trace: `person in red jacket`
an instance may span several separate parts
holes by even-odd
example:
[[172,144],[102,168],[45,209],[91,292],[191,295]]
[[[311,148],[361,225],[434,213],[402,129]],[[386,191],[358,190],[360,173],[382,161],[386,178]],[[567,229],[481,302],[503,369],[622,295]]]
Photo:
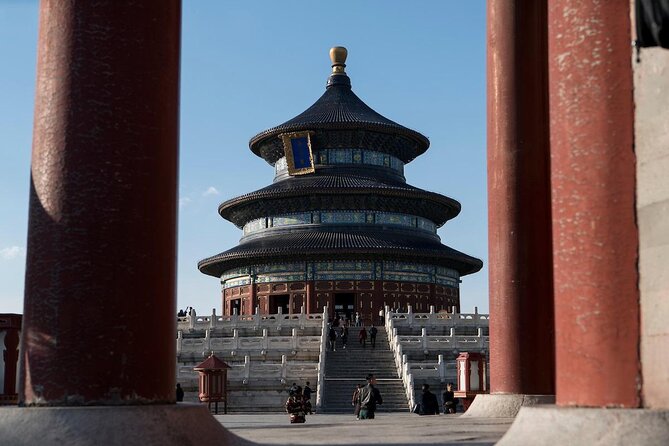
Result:
[[363,324],[359,332],[359,343],[364,347],[362,348],[366,347],[367,335],[367,331]]

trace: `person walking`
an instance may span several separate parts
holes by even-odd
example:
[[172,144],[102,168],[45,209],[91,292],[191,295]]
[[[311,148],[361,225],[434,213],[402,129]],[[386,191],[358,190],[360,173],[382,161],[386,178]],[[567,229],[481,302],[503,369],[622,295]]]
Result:
[[375,348],[376,338],[378,330],[377,329],[375,326],[372,326],[369,330],[370,343],[372,348]]
[[361,318],[359,312],[356,312],[355,317],[355,326],[357,327],[361,326]]
[[362,387],[362,385],[361,384],[357,384],[353,394],[352,397],[352,404],[354,407],[354,414],[356,418],[356,420],[359,420],[360,407],[359,396],[360,391]]
[[184,391],[179,382],[176,385],[176,401],[179,402],[183,402],[184,396]]
[[419,411],[419,415],[439,415],[439,406],[436,395],[432,393],[429,389],[429,384],[423,384],[422,389],[421,401]]
[[349,332],[349,330],[348,326],[346,326],[343,328],[343,332],[341,337],[343,350],[344,349],[346,349]]
[[331,326],[328,333],[329,345],[329,347],[331,351],[335,351],[336,340],[337,334],[335,329],[334,326]]
[[383,402],[380,392],[374,385],[376,384],[376,379],[373,374],[368,374],[366,378],[367,384],[366,386],[361,388],[357,398],[360,405],[359,419],[374,419],[377,406],[382,404]]
[[310,382],[307,381],[303,390],[303,396],[305,413],[308,414],[313,414],[312,410],[311,395],[313,391],[310,387]]
[[379,323],[380,325],[384,325],[385,323],[385,317],[384,319],[385,313],[383,307],[379,310],[378,314],[379,318]]
[[363,325],[360,329],[359,334],[359,342],[363,347],[364,348],[366,347],[367,335],[367,331]]

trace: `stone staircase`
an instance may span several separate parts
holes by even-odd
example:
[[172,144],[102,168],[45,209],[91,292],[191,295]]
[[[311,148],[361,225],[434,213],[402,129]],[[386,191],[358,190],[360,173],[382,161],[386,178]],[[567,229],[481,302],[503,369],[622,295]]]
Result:
[[366,385],[365,376],[372,372],[378,380],[376,386],[379,390],[384,402],[376,411],[381,412],[393,412],[408,411],[408,405],[402,381],[398,378],[392,353],[389,347],[385,327],[377,327],[378,331],[376,343],[376,347],[372,348],[368,338],[365,349],[358,342],[359,327],[350,327],[347,348],[343,348],[340,337],[337,340],[336,351],[327,351],[325,365],[324,395],[321,412],[330,413],[340,413],[353,412],[351,398],[357,384]]

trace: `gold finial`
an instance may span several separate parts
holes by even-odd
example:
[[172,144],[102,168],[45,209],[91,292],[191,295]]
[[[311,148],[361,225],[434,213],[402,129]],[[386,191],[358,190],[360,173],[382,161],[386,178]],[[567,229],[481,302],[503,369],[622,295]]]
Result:
[[332,62],[332,74],[345,74],[345,69],[346,65],[345,63],[347,56],[347,50],[345,47],[341,47],[337,46],[330,49],[329,55]]

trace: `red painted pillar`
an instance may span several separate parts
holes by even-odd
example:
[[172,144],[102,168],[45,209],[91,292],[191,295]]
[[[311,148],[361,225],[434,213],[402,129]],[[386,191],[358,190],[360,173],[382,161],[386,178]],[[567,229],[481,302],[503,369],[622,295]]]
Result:
[[635,219],[635,161],[633,141],[633,92],[631,62],[629,1],[608,1],[556,0],[550,2],[549,19],[550,95],[553,194],[557,384],[556,401],[560,405],[638,407],[640,403],[639,322],[639,295],[637,283],[638,235]]
[[546,2],[534,0],[497,0],[488,2],[488,183],[490,310],[490,376],[491,394],[554,394],[554,346],[551,247],[550,172],[548,132],[546,18]]
[[22,360],[21,405],[106,405],[175,402],[175,300],[180,14],[180,0],[146,0],[141,2],[41,0],[36,101],[31,182]]

